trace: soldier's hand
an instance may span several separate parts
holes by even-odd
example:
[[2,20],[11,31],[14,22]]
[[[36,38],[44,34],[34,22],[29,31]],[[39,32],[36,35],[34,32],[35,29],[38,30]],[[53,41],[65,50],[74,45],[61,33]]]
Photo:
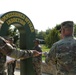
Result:
[[42,53],[35,50],[33,50],[33,57],[35,57],[41,55]]

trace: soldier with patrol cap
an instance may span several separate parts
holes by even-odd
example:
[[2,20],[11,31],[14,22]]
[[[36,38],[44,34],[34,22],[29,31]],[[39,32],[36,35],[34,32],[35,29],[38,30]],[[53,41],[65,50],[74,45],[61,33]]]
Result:
[[[35,50],[20,50],[20,51],[16,49],[18,48],[13,47],[7,40],[0,36],[0,75],[6,75],[5,70],[5,65],[6,59],[6,55],[12,57],[16,59],[24,59],[37,56],[41,54],[41,53]],[[0,19],[0,26],[3,22],[2,19],[1,21]]]
[[[35,75],[42,75],[41,69],[42,59],[42,55],[38,55],[40,56],[34,57],[32,58],[34,71],[35,71]],[[40,45],[39,46],[40,42],[39,39],[36,39],[32,42],[34,42],[34,48],[33,49],[38,51],[41,52],[42,52]]]
[[61,34],[63,37],[64,38],[59,41],[53,44],[53,45],[50,51],[49,52],[47,57],[45,61],[47,62],[45,63],[49,63],[50,60],[56,67],[57,73],[56,75],[76,75],[76,40],[73,36],[73,30],[74,32],[73,28],[74,24],[73,21],[66,21],[62,23],[61,24]]

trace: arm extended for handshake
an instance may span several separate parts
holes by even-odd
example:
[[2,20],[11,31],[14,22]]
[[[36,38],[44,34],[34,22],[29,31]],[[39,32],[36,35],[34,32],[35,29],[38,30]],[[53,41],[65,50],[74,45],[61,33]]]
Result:
[[0,37],[0,52],[5,55],[12,57],[16,59],[25,59],[30,57],[34,57],[40,55],[41,53],[35,50],[17,50],[17,48],[15,48],[2,37]]

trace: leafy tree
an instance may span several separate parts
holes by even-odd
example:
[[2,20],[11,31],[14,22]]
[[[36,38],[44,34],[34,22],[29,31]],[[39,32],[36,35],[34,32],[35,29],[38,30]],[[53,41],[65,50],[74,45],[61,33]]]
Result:
[[46,32],[42,31],[38,32],[38,30],[35,30],[36,36],[36,38],[43,39],[48,47],[50,48],[53,44],[54,43],[60,39],[59,33],[60,27],[60,25],[55,25],[57,26],[51,29],[50,28],[45,31]]
[[36,36],[36,38],[43,39],[44,39],[45,32],[43,31],[38,32],[38,30],[35,30]]
[[74,26],[74,35],[76,38],[76,23]]
[[47,35],[46,36],[45,41],[47,46],[50,48],[53,44],[54,43],[60,39],[58,30],[55,29],[57,28],[52,28],[54,29],[51,29],[50,33]]
[[52,29],[48,28],[45,33],[47,36],[50,32],[51,30]]
[[57,24],[55,28],[56,30],[60,30],[61,27],[60,24]]

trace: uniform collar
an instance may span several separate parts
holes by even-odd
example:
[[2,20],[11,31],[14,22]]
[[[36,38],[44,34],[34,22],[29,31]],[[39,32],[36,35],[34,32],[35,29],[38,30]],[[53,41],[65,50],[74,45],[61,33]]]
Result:
[[66,36],[63,38],[73,38],[73,36]]

